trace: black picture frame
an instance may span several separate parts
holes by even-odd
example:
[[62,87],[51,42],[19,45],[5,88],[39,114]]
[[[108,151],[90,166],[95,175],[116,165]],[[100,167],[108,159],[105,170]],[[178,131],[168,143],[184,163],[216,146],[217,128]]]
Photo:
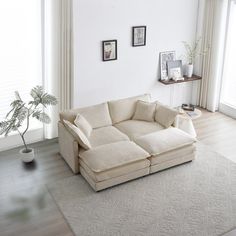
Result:
[[108,40],[102,41],[102,59],[105,63],[105,61],[110,61],[117,60],[117,40],[113,39],[115,40]]
[[[146,33],[147,27],[145,26],[136,26],[132,27],[132,45],[133,47],[146,46]],[[139,37],[138,35],[139,33]]]

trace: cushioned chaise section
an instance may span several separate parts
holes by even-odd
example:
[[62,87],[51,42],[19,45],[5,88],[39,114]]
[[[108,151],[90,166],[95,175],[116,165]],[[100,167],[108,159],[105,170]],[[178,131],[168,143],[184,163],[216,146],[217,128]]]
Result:
[[112,123],[111,118],[109,113],[108,104],[106,103],[96,105],[82,108],[64,111],[60,113],[60,118],[62,122],[63,120],[64,119],[69,121],[72,123],[74,123],[74,121],[78,113],[80,113],[89,123],[92,127],[93,128],[98,128],[111,125]]
[[151,163],[151,165],[154,165],[161,164],[161,163],[173,160],[177,158],[181,158],[182,157],[191,155],[195,153],[196,149],[195,145],[191,144],[193,145],[188,145],[171,151],[165,152],[162,154],[157,155],[153,156],[152,155],[149,159]]
[[136,102],[139,100],[146,101],[146,102],[150,101],[150,96],[149,94],[145,94],[143,95],[137,96],[123,99],[111,101],[108,102],[109,109],[113,125],[114,124],[122,121],[131,119],[134,114],[136,106]]
[[109,170],[97,173],[90,170],[88,166],[80,159],[80,164],[90,177],[96,182],[98,182],[124,175],[125,175],[134,171],[149,167],[150,165],[150,161],[146,159],[145,160],[141,160],[133,163],[122,166],[121,167],[113,168]]
[[172,128],[165,129],[160,131],[145,135],[141,137],[135,139],[134,141],[151,155],[154,156],[160,154],[192,144],[197,140],[186,133],[176,128]]
[[131,140],[135,140],[134,139],[147,134],[162,130],[164,129],[161,125],[156,122],[152,122],[133,120],[127,120],[129,121],[124,121],[114,125],[114,126],[122,132],[126,134]]
[[90,170],[97,173],[99,172],[106,171],[110,169],[120,167],[138,161],[143,160],[150,156],[147,152],[133,142],[127,141],[123,141],[121,142],[113,143],[105,145],[99,146],[95,148],[82,152],[79,155],[83,162],[88,166]]
[[162,163],[150,166],[150,173],[154,173],[171,167],[182,164],[188,162],[189,162],[195,159],[195,153],[193,153],[188,155],[182,156],[176,156],[176,158],[168,161],[162,162]]
[[80,172],[81,174],[87,181],[95,191],[99,191],[125,182],[141,177],[145,176],[149,174],[149,167],[132,172],[118,177],[109,179],[104,181],[98,182],[93,181],[93,180],[81,166],[80,168]]
[[95,129],[94,128],[89,138],[90,143],[92,147],[92,148],[106,144],[122,141],[129,140],[128,136],[121,132],[116,128],[112,126],[106,126],[108,127],[104,127]]

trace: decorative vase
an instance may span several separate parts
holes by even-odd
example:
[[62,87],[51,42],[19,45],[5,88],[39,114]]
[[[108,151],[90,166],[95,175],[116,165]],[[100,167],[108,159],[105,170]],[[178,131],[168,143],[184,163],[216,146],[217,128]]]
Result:
[[186,76],[190,78],[191,76],[192,78],[193,72],[193,64],[187,64],[186,67]]
[[186,73],[187,77],[190,77],[188,78],[192,77],[193,73],[193,64],[187,64],[186,67]]
[[26,149],[21,149],[19,153],[20,153],[22,161],[26,163],[32,162],[34,159],[34,149],[30,148],[28,148],[28,152],[26,152]]

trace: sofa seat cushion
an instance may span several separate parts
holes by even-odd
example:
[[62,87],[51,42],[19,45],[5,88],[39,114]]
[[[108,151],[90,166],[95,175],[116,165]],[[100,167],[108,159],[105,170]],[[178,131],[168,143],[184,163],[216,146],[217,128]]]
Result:
[[136,102],[139,100],[149,102],[150,100],[150,96],[149,94],[146,94],[138,96],[132,97],[131,97],[123,99],[111,101],[108,102],[109,109],[112,121],[113,125],[122,121],[129,120],[133,117],[136,107]]
[[79,155],[81,159],[88,167],[92,171],[97,173],[126,165],[132,163],[145,159],[150,156],[147,152],[133,142],[129,141],[120,141],[122,142],[118,142],[104,145],[93,148],[87,151],[82,152],[81,151]]
[[169,162],[176,159],[181,159],[181,158],[194,155],[194,154],[196,150],[196,146],[194,144],[190,144],[192,145],[189,145],[176,149],[166,152],[163,153],[158,155],[151,156],[149,159],[150,161],[152,166],[154,165],[158,165],[165,162]]
[[147,159],[142,160],[119,167],[113,168],[106,171],[98,172],[93,172],[80,158],[80,165],[92,179],[96,182],[104,181],[109,179],[114,178],[125,175],[128,173],[132,173],[132,172],[146,168],[150,166],[150,161]]
[[135,140],[134,139],[147,134],[162,130],[165,128],[156,122],[152,122],[133,120],[129,120],[127,121],[121,122],[117,124],[113,125],[122,132],[126,134],[131,140]]
[[176,128],[171,127],[167,129],[165,129],[160,131],[145,135],[134,140],[137,144],[147,151],[149,154],[153,156],[168,152],[179,148],[193,144],[197,140],[186,133]]
[[121,132],[116,128],[112,126],[106,126],[108,127],[104,127],[95,129],[94,128],[89,138],[90,143],[93,148],[99,146],[106,144],[112,143],[116,142],[129,140],[128,136]]

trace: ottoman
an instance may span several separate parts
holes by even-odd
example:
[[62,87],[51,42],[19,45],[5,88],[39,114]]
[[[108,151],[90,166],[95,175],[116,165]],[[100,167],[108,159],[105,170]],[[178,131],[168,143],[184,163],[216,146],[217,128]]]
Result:
[[149,174],[150,161],[146,158],[150,157],[149,153],[144,150],[133,142],[127,141],[115,142],[117,143],[108,144],[96,147],[89,150],[85,151],[79,153],[80,171],[81,174],[88,182],[95,191],[98,191],[139,177],[144,176]]
[[179,129],[171,127],[167,129],[145,135],[134,140],[135,142],[150,154],[149,160],[151,164],[150,169],[150,173],[152,173],[174,166],[187,162],[192,161],[195,157],[195,150],[196,148],[194,144],[196,141],[196,139],[184,132]]

